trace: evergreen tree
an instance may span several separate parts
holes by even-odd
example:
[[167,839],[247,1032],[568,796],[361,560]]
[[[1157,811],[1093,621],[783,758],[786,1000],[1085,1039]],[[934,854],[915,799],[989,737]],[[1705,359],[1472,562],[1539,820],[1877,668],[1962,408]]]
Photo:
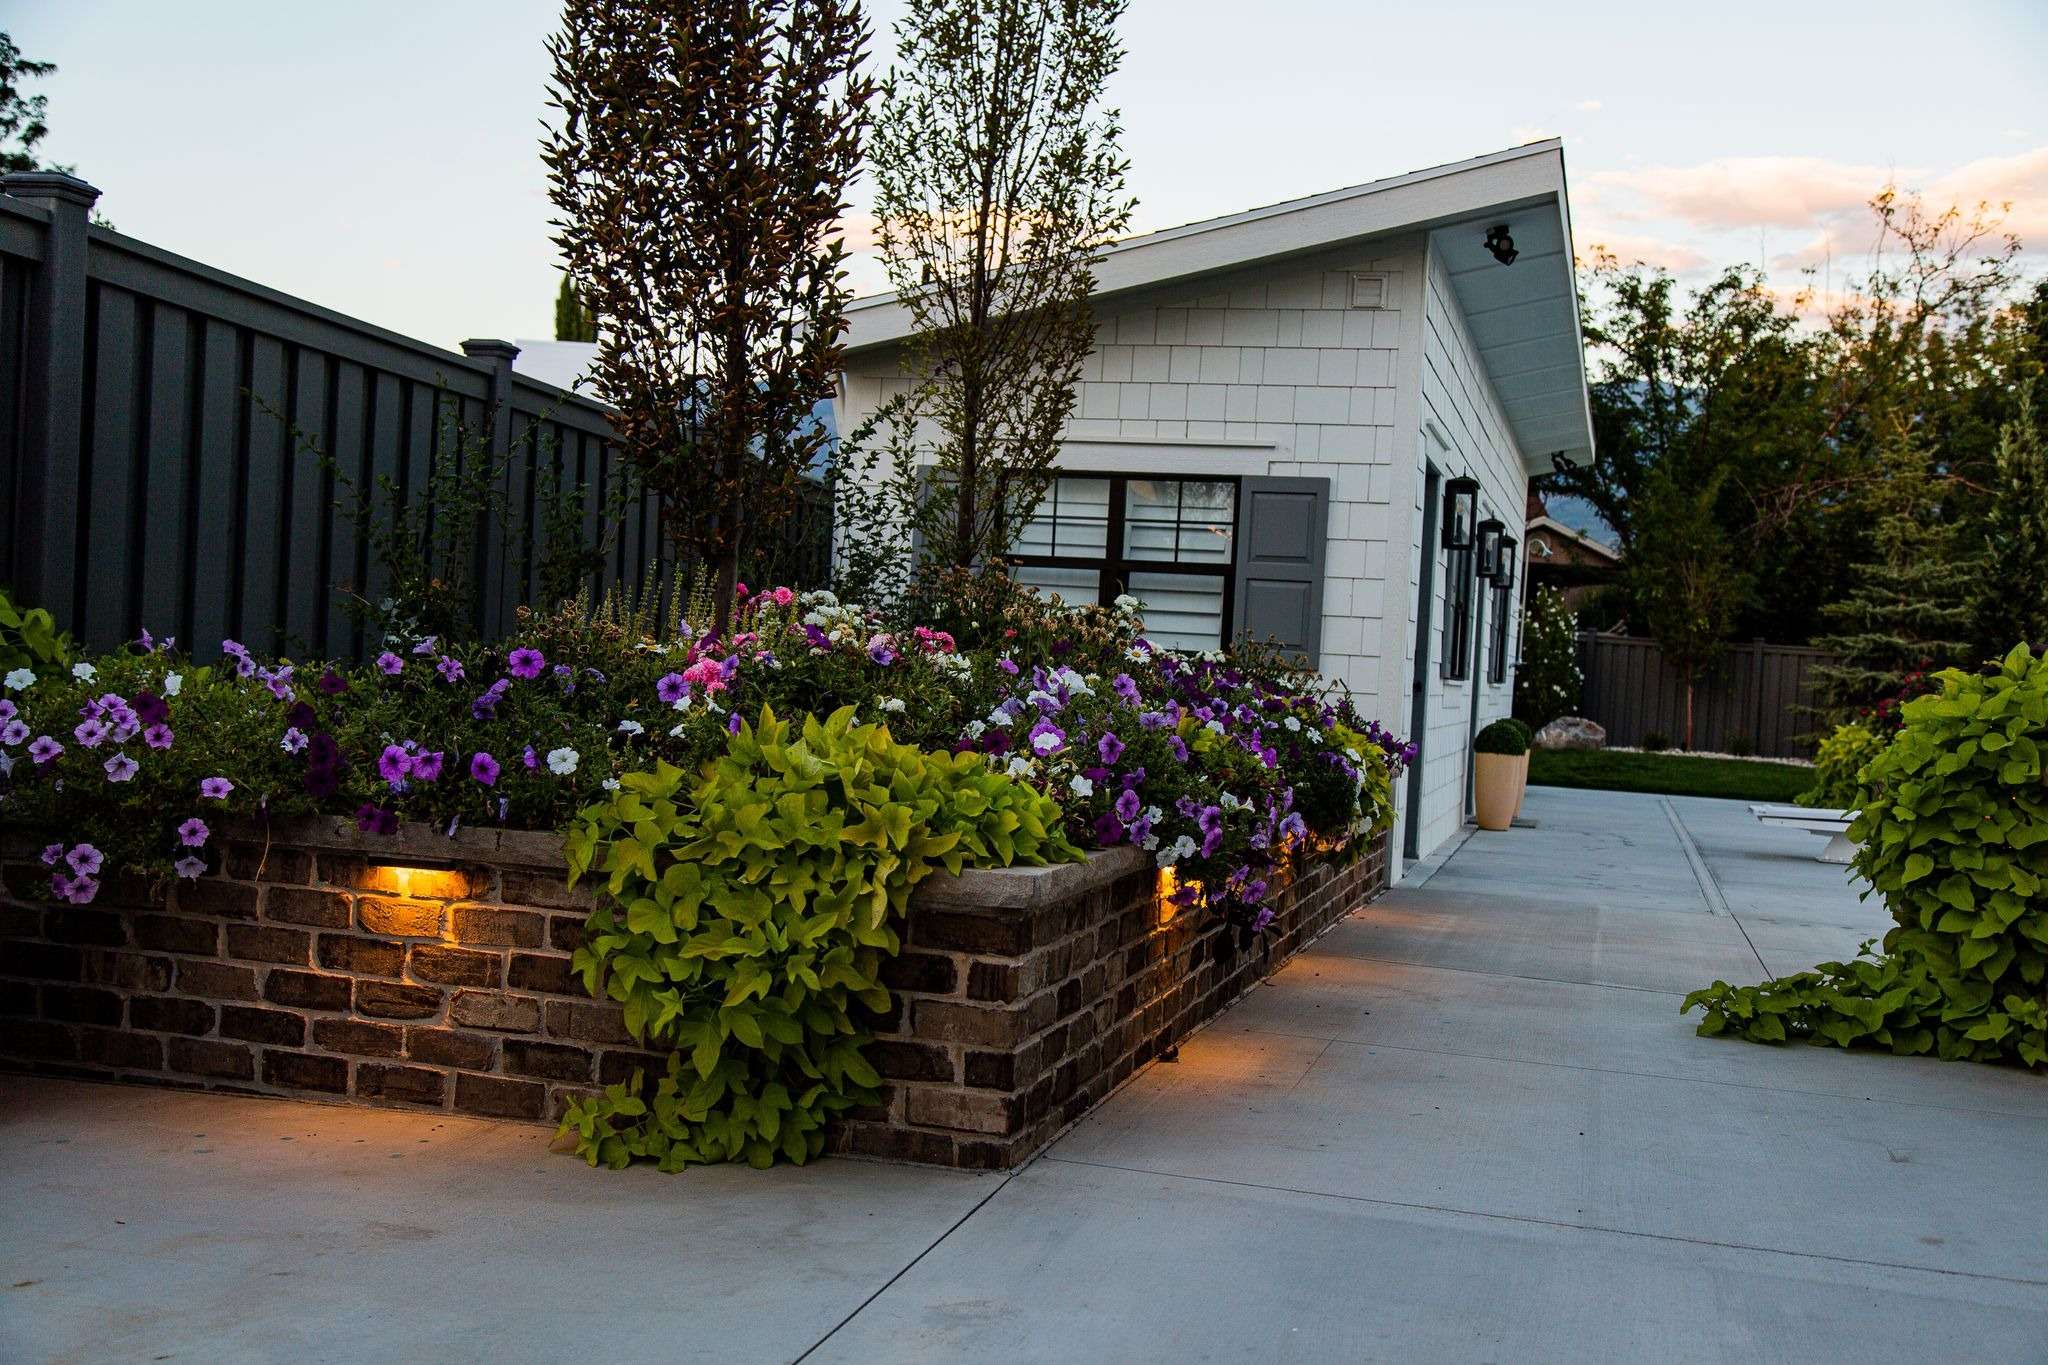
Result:
[[2030,380],[2019,389],[2015,415],[2002,427],[1996,459],[1996,484],[1986,509],[1985,554],[1977,616],[1977,656],[2001,657],[2017,642],[2039,649],[2048,644],[2048,451],[2044,451],[2035,414],[2034,383]]
[[573,282],[565,275],[562,280],[555,304],[555,339],[559,341],[594,342],[596,338],[596,323]]
[[1945,479],[1936,475],[1933,454],[1911,433],[1900,429],[1889,444],[1885,475],[1863,502],[1872,523],[1873,558],[1858,565],[1849,593],[1822,610],[1830,631],[1814,643],[1837,656],[1837,662],[1815,669],[1820,705],[1837,721],[1851,718],[1901,688],[1909,675],[1973,662],[1980,581],[1984,564],[1976,536],[1957,513]]

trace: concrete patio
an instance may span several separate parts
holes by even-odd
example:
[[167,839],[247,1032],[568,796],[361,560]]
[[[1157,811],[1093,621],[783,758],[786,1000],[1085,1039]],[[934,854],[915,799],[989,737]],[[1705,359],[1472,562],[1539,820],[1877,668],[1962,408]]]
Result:
[[1736,803],[1535,789],[1527,805],[1539,828],[1477,835],[1364,911],[1116,1096],[1031,1165],[1005,1178],[835,1159],[801,1170],[590,1173],[529,1126],[10,1077],[0,1079],[0,1360],[513,1361],[583,1354],[619,1360],[1697,1360],[2048,1359],[2048,1079],[1988,1067],[1696,1039],[1680,996],[1716,977],[1742,982],[1847,955],[1888,923],[1803,832],[1760,828]]

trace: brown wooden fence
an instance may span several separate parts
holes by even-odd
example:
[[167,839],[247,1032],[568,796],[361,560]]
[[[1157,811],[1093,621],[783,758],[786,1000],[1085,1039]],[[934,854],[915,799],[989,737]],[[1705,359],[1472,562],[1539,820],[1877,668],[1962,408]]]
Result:
[[[380,569],[337,502],[335,481],[293,439],[312,440],[362,487],[385,478],[416,499],[459,425],[486,437],[514,523],[531,529],[543,476],[584,493],[586,544],[606,546],[609,560],[592,583],[639,582],[651,562],[666,563],[653,497],[607,497],[625,476],[605,407],[512,371],[516,348],[503,341],[469,341],[460,355],[378,328],[87,222],[97,190],[66,175],[10,175],[0,196],[0,580],[96,648],[133,638],[143,625],[210,655],[224,636],[265,651],[286,648],[343,656],[363,650],[362,632],[338,607],[335,588],[346,582],[375,599]],[[502,631],[538,587],[531,535],[484,527],[474,568],[477,617],[487,634]],[[617,506],[619,519],[601,526],[598,509]]]
[[[1757,643],[1732,645],[1717,666],[1695,686],[1693,748],[1714,753],[1746,748],[1763,757],[1812,757],[1813,669],[1831,657],[1819,649]],[[1685,736],[1686,697],[1683,681],[1652,640],[1585,632],[1578,637],[1578,658],[1584,677],[1579,713],[1606,728],[1610,745],[1638,747],[1646,735],[1659,732],[1675,747]]]

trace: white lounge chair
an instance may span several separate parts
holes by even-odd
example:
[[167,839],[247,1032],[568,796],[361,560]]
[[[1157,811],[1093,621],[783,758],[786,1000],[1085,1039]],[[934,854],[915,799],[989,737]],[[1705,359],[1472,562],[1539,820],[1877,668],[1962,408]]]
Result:
[[1763,824],[1804,829],[1812,833],[1832,836],[1818,856],[1819,861],[1836,864],[1851,863],[1856,846],[1848,837],[1847,831],[1854,817],[1853,811],[1812,808],[1781,804],[1751,804],[1748,809]]

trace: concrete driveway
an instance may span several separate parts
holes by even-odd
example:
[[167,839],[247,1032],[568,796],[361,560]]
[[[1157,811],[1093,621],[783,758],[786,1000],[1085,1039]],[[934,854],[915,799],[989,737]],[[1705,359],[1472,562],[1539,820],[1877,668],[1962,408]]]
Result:
[[1540,828],[1478,835],[1327,935],[1312,951],[1112,1099],[1028,1168],[1004,1178],[836,1160],[803,1170],[588,1173],[523,1126],[42,1081],[1,1079],[0,1360],[529,1360],[588,1354],[619,1360],[1010,1361],[2048,1360],[2048,1079],[1993,1068],[1697,1039],[1678,999],[1716,976],[1742,982],[1848,954],[1887,924],[1801,832],[1759,828],[1735,803],[1536,789],[1527,806]]

